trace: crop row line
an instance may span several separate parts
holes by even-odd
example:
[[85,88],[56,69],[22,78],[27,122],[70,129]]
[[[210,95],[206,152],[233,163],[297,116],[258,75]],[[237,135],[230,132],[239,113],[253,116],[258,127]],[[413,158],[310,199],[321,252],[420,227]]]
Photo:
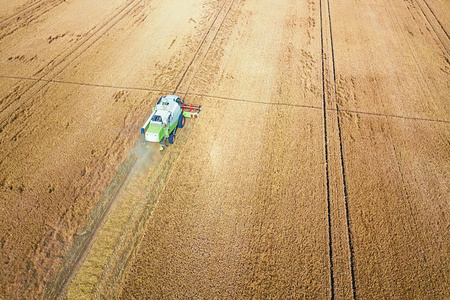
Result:
[[70,249],[67,253],[61,266],[53,280],[46,287],[44,299],[58,299],[63,298],[69,284],[73,278],[87,254],[88,249],[92,246],[93,239],[99,230],[102,223],[105,219],[122,188],[129,177],[130,173],[138,159],[136,155],[130,154],[120,166],[119,169],[108,186],[105,190],[94,208],[91,212],[87,221],[80,234],[74,242]]

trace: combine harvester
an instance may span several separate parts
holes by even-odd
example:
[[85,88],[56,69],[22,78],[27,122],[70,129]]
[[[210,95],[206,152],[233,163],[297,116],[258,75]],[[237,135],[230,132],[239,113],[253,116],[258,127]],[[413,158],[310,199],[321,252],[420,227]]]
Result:
[[185,123],[185,118],[198,118],[201,110],[201,106],[197,106],[184,104],[184,100],[175,95],[169,95],[164,97],[160,97],[154,108],[152,113],[141,129],[141,134],[145,135],[145,141],[141,141],[144,143],[153,142],[160,142],[160,150],[164,150],[166,140],[172,145],[175,141],[175,136],[178,129],[184,127]]

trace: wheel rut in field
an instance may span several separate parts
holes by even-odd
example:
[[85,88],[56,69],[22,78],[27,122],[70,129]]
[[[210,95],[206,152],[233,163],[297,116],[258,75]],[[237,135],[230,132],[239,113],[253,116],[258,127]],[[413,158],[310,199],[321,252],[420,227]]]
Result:
[[[53,79],[64,71],[70,64],[84,53],[90,48],[111,29],[122,19],[127,15],[139,4],[144,0],[133,0],[120,7],[116,13],[105,21],[85,39],[71,49],[59,60],[49,64],[49,69],[42,75],[33,82],[23,91],[16,95],[6,97],[12,100],[4,106],[0,112],[0,128],[3,130],[15,123],[18,119],[18,115],[26,110],[28,106],[33,107],[32,99],[45,88],[49,86]],[[16,140],[23,132],[27,132],[26,118],[21,125],[9,139]],[[6,154],[0,162],[0,165],[15,149],[16,145]],[[50,78],[45,80],[45,77]],[[47,117],[43,116],[44,120]]]
[[450,55],[450,37],[448,33],[432,9],[429,5],[426,0],[414,0],[422,14],[435,34],[438,40],[444,51],[448,55]]
[[0,40],[5,37],[12,34],[19,29],[25,27],[35,20],[36,20],[43,15],[62,4],[66,1],[62,0],[55,0],[51,1],[41,0],[27,6],[10,16],[0,21]]
[[324,49],[324,34],[322,24],[323,20],[322,9],[322,0],[319,1],[320,12],[321,36],[320,35],[321,43],[321,56],[322,60],[321,64],[322,70],[322,96],[323,124],[324,146],[325,165],[326,187],[327,214],[329,244],[328,248],[329,262],[330,284],[330,298],[334,300],[334,285],[333,262],[333,256],[332,233],[331,215],[330,194],[329,165],[328,144],[327,123],[326,102],[327,98],[325,92],[325,72]]
[[[131,0],[118,8],[118,11],[98,25],[93,27],[94,29],[89,35],[64,53],[60,53],[57,57],[62,56],[61,58],[56,58],[50,62],[47,66],[40,70],[36,73],[37,77],[32,79],[37,80],[24,90],[14,96],[15,98],[11,97],[12,100],[0,109],[0,117],[1,121],[0,126],[4,127],[5,125],[11,123],[10,118],[33,98],[37,94],[43,89],[55,78],[67,68],[69,64],[79,57],[90,48],[132,10],[143,0]],[[136,4],[132,6],[133,2]]]
[[[347,232],[348,244],[350,252],[349,254],[350,264],[351,280],[353,299],[356,299],[356,289],[354,269],[354,252],[353,248],[351,227],[349,211],[348,200],[347,184],[345,168],[344,154],[342,138],[342,131],[340,113],[339,106],[336,100],[335,102],[336,114],[339,140],[340,160],[341,167],[343,188],[344,192],[345,210],[345,217],[347,228]],[[330,0],[327,0],[327,6],[329,29],[329,34],[331,50],[331,57],[333,80],[333,85],[332,83],[333,90],[332,94],[336,95],[336,79],[335,62],[333,42],[332,24],[330,4]]]
[[336,99],[336,75],[333,44],[331,10],[329,0],[322,0],[320,4],[320,13],[322,69],[324,142],[326,163],[327,195],[329,238],[330,272],[330,281],[331,299],[338,298],[351,298],[356,299],[356,287],[354,269],[354,254],[352,240],[351,224],[348,205],[348,198],[342,137],[341,121],[340,117],[341,111]]
[[[37,72],[36,75],[43,73],[36,78],[34,78],[36,81],[23,91],[16,95],[13,95],[15,98],[1,109],[0,114],[0,118],[2,121],[0,124],[1,127],[11,123],[10,118],[44,88],[55,78],[65,70],[70,64],[84,53],[110,30],[142,1],[136,0],[132,0],[119,7],[117,12],[99,25],[95,26],[93,32],[80,42],[64,53],[57,56],[63,56],[52,61],[47,66],[47,71],[45,67]],[[44,80],[47,76],[50,80]]]
[[189,87],[191,82],[195,76],[197,71],[198,65],[201,65],[204,59],[207,55],[217,36],[233,5],[236,0],[228,0],[223,3],[219,12],[214,19],[200,43],[193,57],[183,74],[175,88],[172,94],[176,94],[180,87],[182,83],[187,82],[187,84],[183,93],[185,97],[189,91]]
[[11,15],[6,17],[2,19],[4,20],[0,20],[0,26],[1,26],[11,20],[18,17],[21,14],[27,11],[32,9],[39,4],[45,0],[39,0],[35,2],[28,5],[26,5],[26,4],[19,9]]

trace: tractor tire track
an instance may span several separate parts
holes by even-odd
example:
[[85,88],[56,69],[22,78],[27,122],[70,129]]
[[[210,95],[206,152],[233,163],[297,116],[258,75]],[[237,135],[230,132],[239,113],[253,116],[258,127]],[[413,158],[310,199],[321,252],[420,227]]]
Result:
[[[351,226],[349,210],[348,199],[347,184],[345,168],[344,154],[342,138],[342,133],[341,120],[339,108],[337,101],[335,101],[335,105],[337,120],[338,135],[339,141],[340,162],[342,174],[342,179],[344,195],[345,211],[345,218],[347,229],[347,233],[348,245],[350,252],[349,254],[352,292],[353,299],[357,299],[355,277],[354,268],[354,252],[352,238]],[[333,81],[331,86],[336,92],[337,88],[336,79],[335,60],[333,40],[332,23],[331,16],[330,1],[326,0],[327,4],[327,16],[328,20],[330,45],[331,54],[332,76]]]
[[[231,1],[224,1],[224,2],[207,31],[199,45],[194,55],[179,81],[173,92],[175,95],[180,86],[185,79],[189,70],[190,70],[195,61],[199,55],[203,46],[213,27],[216,23],[227,2]],[[216,30],[212,40],[209,45],[206,51],[202,56],[199,62],[200,64],[206,56],[210,49],[212,44],[214,41],[224,22],[235,0],[232,0],[223,18],[220,22],[220,24]],[[191,75],[191,80],[195,76],[196,72]]]
[[24,12],[31,9],[39,4],[45,0],[39,0],[33,3],[28,6],[25,7],[14,13],[13,14],[13,15],[6,17],[2,20],[0,22],[0,26],[1,26],[5,23],[19,15]]
[[9,17],[5,18],[4,20],[0,21],[0,40],[7,36],[12,34],[19,29],[24,27],[48,12],[57,7],[65,2],[64,0],[56,0],[48,2],[40,0],[23,9]]
[[[3,109],[0,114],[5,113],[3,114],[9,113],[5,120],[0,123],[0,129],[3,130],[9,125],[9,126],[19,119],[19,115],[25,111],[24,107],[34,97],[51,83],[53,79],[63,72],[69,65],[89,49],[101,38],[121,20],[143,1],[131,0],[115,14],[106,21],[79,45],[74,48],[27,89],[15,99],[19,99],[24,96],[29,92],[31,95],[27,96],[23,101],[12,101],[9,106]],[[16,141],[24,131],[29,135],[37,129],[27,130],[26,121],[31,116],[27,116],[19,130],[8,139],[11,141]],[[10,151],[4,155],[0,162],[0,166],[18,146],[18,144],[10,148]],[[55,71],[55,74],[51,75],[49,80],[45,80],[43,79],[53,71]],[[49,111],[43,118],[46,119],[50,113]],[[93,38],[90,44],[85,44]],[[58,65],[62,67],[58,71],[57,69]],[[9,107],[12,112],[6,112]],[[44,83],[39,87],[38,83]],[[34,86],[37,90],[32,90]],[[18,104],[14,107],[12,105],[14,104]],[[61,66],[64,62],[66,65]],[[32,102],[30,106],[34,106]],[[0,143],[4,143],[3,139]],[[95,37],[98,33],[99,35]]]
[[[306,105],[298,104],[291,104],[279,102],[268,102],[249,99],[245,99],[222,96],[202,93],[179,91],[180,94],[188,94],[194,96],[199,96],[207,98],[213,98],[228,101],[250,103],[273,106],[279,106],[298,107],[323,110],[323,106]],[[110,89],[133,91],[140,91],[159,92],[167,94],[169,93],[173,93],[173,90],[163,90],[153,87],[146,87],[142,86],[140,87],[124,86],[100,84],[61,80],[52,80],[42,79],[41,81],[63,84],[90,87],[98,87]],[[427,118],[410,116],[398,115],[349,109],[341,108],[338,110],[344,113],[349,113],[359,115],[363,115],[384,117],[398,119],[422,121],[426,122],[450,124],[449,120]],[[15,76],[0,75],[0,78],[25,80],[28,81],[36,81],[37,79]],[[327,108],[327,111],[336,111],[336,108],[330,107],[332,108]]]
[[333,262],[333,254],[332,231],[331,214],[330,191],[329,168],[328,141],[327,124],[327,105],[325,72],[324,47],[324,36],[323,21],[322,4],[322,0],[319,0],[320,18],[320,34],[321,56],[321,60],[322,94],[323,125],[324,145],[325,166],[326,186],[327,215],[328,229],[328,246],[330,285],[330,299],[334,300],[334,292],[335,288],[334,285]]
[[[14,109],[12,108],[13,111],[9,113],[7,118],[1,115],[6,114],[8,109],[28,92],[54,70],[63,63],[73,54],[90,40],[116,18],[134,2],[138,0],[132,0],[127,3],[125,3],[123,7],[119,8],[119,11],[102,23],[99,28],[90,34],[88,33],[86,34],[90,35],[73,48],[68,51],[69,53],[67,54],[58,61],[52,60],[47,66],[51,66],[46,72],[35,80],[38,80],[28,88],[21,93],[12,101],[5,107],[0,110],[0,119],[7,119],[10,117],[25,104],[36,94],[40,91],[43,87],[28,97]],[[71,61],[54,75],[50,77],[53,79],[63,71],[71,62],[77,58],[87,50],[100,38],[129,12],[128,11],[114,23],[85,49]],[[45,81],[43,86],[45,86],[50,82]],[[2,128],[5,122],[1,122],[0,125]],[[35,74],[38,74],[44,70],[42,69]]]
[[429,5],[426,0],[414,0],[424,17],[435,34],[441,46],[446,53],[450,56],[450,37],[442,24],[437,17],[434,12]]
[[[218,34],[220,31],[232,7],[235,2],[235,0],[233,0],[227,10],[224,17],[223,18],[212,39],[208,47],[205,52],[201,57],[198,63],[199,67],[203,62],[205,58],[206,58],[216,39]],[[198,71],[198,69],[194,69],[194,70],[189,80],[186,85],[186,90],[187,91],[183,92],[185,98],[189,93],[189,88],[193,80],[196,76]],[[188,69],[192,66],[193,61],[192,62],[186,71],[187,73]],[[179,82],[177,89],[181,85],[182,81]]]
[[[356,288],[354,270],[354,254],[348,202],[347,182],[346,177],[342,137],[341,114],[339,106],[336,98],[336,76],[330,4],[329,0],[320,1],[321,50],[322,52],[322,77],[324,121],[324,141],[326,161],[327,191],[328,224],[329,228],[329,249],[330,279],[331,299],[338,297],[351,297],[356,300]],[[343,257],[347,257],[348,263],[342,261]],[[331,119],[326,118],[329,112]],[[348,252],[340,247],[348,248]],[[333,189],[331,189],[331,182],[333,182]],[[344,275],[349,273],[348,278]],[[335,185],[341,185],[337,188]]]

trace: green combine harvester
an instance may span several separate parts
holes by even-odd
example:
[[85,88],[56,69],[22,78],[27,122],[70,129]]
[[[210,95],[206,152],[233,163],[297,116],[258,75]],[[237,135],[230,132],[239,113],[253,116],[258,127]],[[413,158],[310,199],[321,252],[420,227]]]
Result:
[[201,110],[201,106],[197,106],[184,104],[184,100],[175,95],[169,95],[164,97],[160,97],[153,109],[152,113],[141,129],[141,134],[143,134],[145,138],[144,143],[151,142],[156,142],[160,143],[160,150],[164,150],[167,141],[172,145],[175,141],[175,136],[178,129],[184,127],[185,123],[185,118],[198,118]]

